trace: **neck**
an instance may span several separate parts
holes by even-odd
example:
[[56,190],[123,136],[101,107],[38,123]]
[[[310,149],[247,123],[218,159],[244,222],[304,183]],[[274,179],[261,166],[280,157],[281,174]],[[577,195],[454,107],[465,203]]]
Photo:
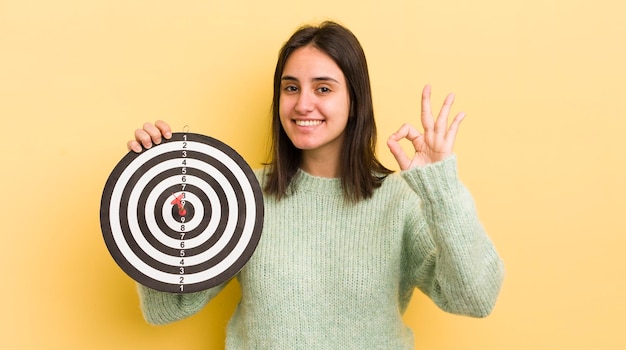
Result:
[[339,156],[338,154],[329,155],[328,153],[321,155],[322,152],[308,151],[304,151],[302,154],[302,159],[301,166],[302,170],[314,176],[328,178],[336,178],[340,177]]

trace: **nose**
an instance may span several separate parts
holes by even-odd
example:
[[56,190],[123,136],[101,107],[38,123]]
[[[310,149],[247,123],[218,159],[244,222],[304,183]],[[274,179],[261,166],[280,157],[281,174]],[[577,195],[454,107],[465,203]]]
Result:
[[315,97],[312,93],[305,91],[307,90],[302,90],[299,94],[294,108],[297,113],[304,115],[309,113],[314,110],[315,103],[314,99]]

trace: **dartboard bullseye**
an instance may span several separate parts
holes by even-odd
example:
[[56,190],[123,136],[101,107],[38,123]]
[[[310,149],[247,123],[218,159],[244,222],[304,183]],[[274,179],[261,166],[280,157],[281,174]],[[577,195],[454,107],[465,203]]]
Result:
[[232,278],[248,261],[256,248],[262,232],[264,209],[261,188],[252,170],[241,156],[226,144],[207,136],[191,133],[174,133],[171,139],[140,153],[129,152],[115,167],[107,180],[101,199],[100,218],[104,240],[111,255],[123,271],[136,281],[150,288],[170,293],[190,293],[212,288]]

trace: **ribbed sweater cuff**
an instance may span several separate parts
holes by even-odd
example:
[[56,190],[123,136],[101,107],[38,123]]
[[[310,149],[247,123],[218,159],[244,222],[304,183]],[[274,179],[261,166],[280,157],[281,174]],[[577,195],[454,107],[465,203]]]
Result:
[[409,184],[428,205],[439,202],[443,198],[448,198],[457,196],[460,192],[462,186],[458,178],[456,156],[453,155],[443,160],[435,163],[428,164],[422,167],[416,167],[402,172],[401,174]]
[[211,293],[216,294],[221,287],[216,287],[216,289],[211,289],[194,293],[184,294],[176,294],[158,291],[137,283],[137,287],[144,317],[150,324],[164,324],[184,318],[194,314],[201,309],[212,296]]

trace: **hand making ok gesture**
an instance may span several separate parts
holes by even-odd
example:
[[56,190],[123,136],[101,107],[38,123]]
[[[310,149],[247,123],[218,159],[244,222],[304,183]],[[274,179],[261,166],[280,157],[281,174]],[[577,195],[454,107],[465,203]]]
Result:
[[[422,94],[421,109],[421,121],[423,129],[423,133],[421,133],[410,124],[405,124],[395,133],[389,137],[387,144],[402,170],[410,169],[416,166],[421,166],[443,160],[452,154],[454,144],[459,125],[466,115],[462,112],[457,114],[448,127],[448,115],[454,100],[454,94],[449,94],[445,99],[436,121],[433,116],[430,103],[431,89],[430,85],[426,85],[423,90]],[[407,139],[411,142],[415,151],[414,155],[407,155],[398,142],[403,139]]]

